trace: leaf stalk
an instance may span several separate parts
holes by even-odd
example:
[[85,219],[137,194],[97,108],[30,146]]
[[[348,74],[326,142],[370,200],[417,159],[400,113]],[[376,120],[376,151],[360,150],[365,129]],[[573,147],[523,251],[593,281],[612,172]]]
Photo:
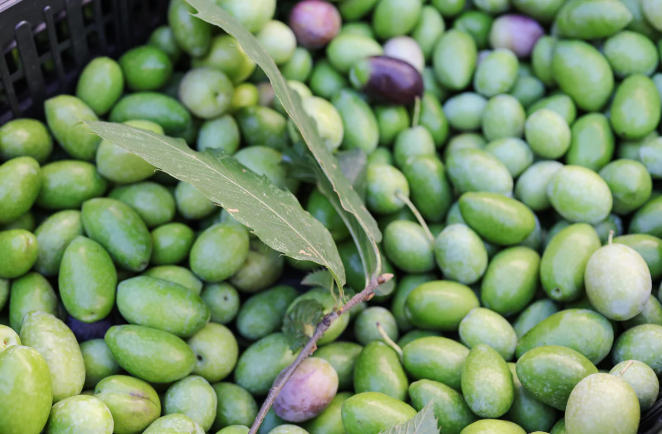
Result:
[[393,278],[393,274],[385,273],[378,277],[371,279],[366,288],[357,294],[344,305],[337,310],[332,311],[323,318],[321,322],[317,324],[315,331],[308,342],[303,348],[293,363],[282,371],[275,380],[260,410],[249,431],[249,434],[256,434],[268,411],[271,407],[282,389],[294,372],[304,360],[308,358],[317,348],[317,342],[335,321],[343,314],[347,312],[353,307],[358,304],[370,300],[374,295],[375,290],[378,286],[389,281]]

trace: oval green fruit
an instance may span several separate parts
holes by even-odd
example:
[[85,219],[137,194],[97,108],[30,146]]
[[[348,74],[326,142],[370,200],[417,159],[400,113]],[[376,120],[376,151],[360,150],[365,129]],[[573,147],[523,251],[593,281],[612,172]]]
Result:
[[[573,222],[584,222],[594,224],[604,220],[610,212],[612,207],[612,195],[606,182],[592,170],[579,166],[568,165],[559,169],[550,180],[547,189],[547,194],[554,209],[564,218]],[[582,185],[583,189],[577,189],[576,185]]]
[[569,433],[578,432],[585,434],[612,433],[618,432],[633,433],[637,431],[640,419],[640,408],[637,395],[627,382],[621,378],[609,374],[597,373],[582,380],[573,390],[569,398],[564,419]]
[[461,434],[525,434],[526,432],[521,427],[514,423],[502,420],[484,419],[473,423],[464,429]]
[[597,234],[591,226],[582,223],[568,226],[552,238],[543,254],[540,267],[541,282],[549,297],[558,301],[572,301],[582,297],[584,290],[584,273],[588,262],[592,254],[600,248],[601,244]]
[[473,413],[484,418],[498,418],[507,412],[513,403],[514,395],[514,388],[511,373],[504,359],[492,348],[484,344],[479,344],[471,350],[462,368],[461,381],[463,395]]
[[217,396],[214,390],[204,378],[197,376],[189,376],[172,384],[168,389],[164,397],[163,407],[164,415],[177,413],[185,415],[198,424],[206,431],[210,430],[216,415]]
[[399,330],[404,331],[410,330],[413,326],[408,317],[406,311],[406,301],[410,293],[421,284],[436,279],[435,275],[429,274],[424,274],[420,275],[407,275],[400,279],[391,305],[391,311],[396,320]]
[[152,242],[153,248],[150,263],[154,265],[167,265],[180,263],[187,257],[194,242],[195,235],[192,229],[187,225],[180,223],[170,223],[155,228],[151,233]]
[[409,161],[402,170],[406,178],[410,188],[411,199],[425,219],[429,222],[435,222],[442,221],[450,206],[452,201],[452,191],[446,175],[446,170],[442,162],[435,156],[420,156]]
[[120,366],[118,365],[108,347],[103,339],[91,339],[80,344],[81,351],[85,365],[85,380],[84,389],[94,389],[99,382],[105,378],[110,376],[119,374],[121,370]]
[[499,252],[492,258],[481,284],[481,300],[484,306],[504,316],[508,316],[520,312],[531,302],[537,292],[540,273],[540,254],[527,247],[512,247]]
[[243,227],[230,223],[218,223],[205,230],[197,239],[192,247],[190,255],[190,268],[201,279],[208,282],[220,282],[235,274],[242,266],[246,260],[249,249],[249,242],[248,233]]
[[119,64],[114,60],[108,57],[97,57],[88,63],[81,73],[76,89],[76,96],[88,105],[97,115],[102,116],[108,112],[121,96],[124,86],[124,78],[122,70]]
[[428,403],[433,402],[433,407],[434,415],[437,419],[438,424],[444,427],[444,433],[453,434],[460,434],[463,429],[472,423],[476,421],[477,417],[473,414],[460,393],[442,383],[429,380],[420,380],[412,383],[409,387],[409,392],[413,406],[417,411],[421,411]]
[[612,355],[614,364],[629,360],[636,360],[644,363],[651,367],[659,377],[662,373],[662,326],[651,324],[647,324],[634,327],[624,332],[617,340],[614,346]]
[[242,305],[237,318],[237,329],[242,336],[251,340],[255,340],[260,339],[280,329],[282,325],[283,318],[287,309],[290,304],[298,295],[297,291],[292,287],[284,285],[280,285],[259,293],[246,300]]
[[75,238],[83,234],[83,229],[80,211],[68,210],[53,214],[38,226],[34,233],[37,238],[39,252],[37,260],[34,266],[35,270],[41,274],[47,276],[53,276],[59,273],[60,265],[62,258],[67,247]]
[[161,415],[161,404],[159,396],[152,386],[137,378],[124,375],[112,375],[99,382],[94,391],[94,396],[104,402],[111,412],[114,422],[114,434],[133,434],[142,432],[150,424]]
[[159,184],[152,182],[143,182],[125,186],[117,187],[110,192],[109,197],[115,199],[119,200],[133,208],[150,228],[170,222],[174,218],[175,212],[175,200],[172,193],[165,187]]
[[204,284],[198,279],[193,274],[189,269],[183,267],[172,265],[166,265],[164,266],[159,266],[151,268],[142,273],[143,276],[147,276],[175,283],[182,286],[195,294],[200,295]]
[[106,317],[114,307],[117,281],[117,272],[110,256],[101,245],[91,239],[80,236],[73,240],[65,250],[61,262],[58,279],[60,296],[65,307],[70,315],[79,320],[87,323],[100,320]]
[[0,386],[0,411],[3,416],[0,420],[0,429],[3,433],[12,434],[40,434],[48,419],[53,400],[53,393],[49,368],[43,357],[35,350],[26,346],[15,345],[0,353],[0,377],[5,378],[13,378],[11,382],[3,382]]
[[[213,430],[222,427],[236,425],[241,425],[250,426],[257,415],[258,411],[257,403],[251,394],[243,388],[233,383],[222,382],[212,385],[217,397],[216,419],[213,426]],[[268,414],[262,426],[268,427],[269,415]],[[269,414],[276,414],[271,409]],[[277,419],[282,422],[280,418]]]
[[84,203],[82,209],[82,219],[84,228],[89,237],[103,246],[120,267],[132,271],[141,271],[147,267],[152,250],[151,237],[145,224],[136,212],[127,205],[117,200],[105,198],[97,198]]
[[609,37],[626,27],[632,19],[632,15],[628,9],[623,3],[616,0],[570,0],[564,4],[559,11],[554,24],[561,35],[567,38],[588,40]]
[[48,313],[36,311],[27,314],[24,318],[20,333],[20,337],[23,344],[32,347],[40,353],[46,362],[50,371],[53,390],[53,402],[55,403],[72,396],[78,395],[82,391],[85,379],[85,365],[79,345],[73,333],[64,323],[54,316]]
[[339,381],[338,390],[353,390],[354,372],[356,361],[363,348],[361,345],[353,342],[334,342],[318,349],[315,353],[315,357],[323,359],[330,363],[337,372]]
[[46,434],[65,434],[84,426],[86,431],[101,434],[112,434],[114,426],[113,418],[109,409],[102,401],[95,397],[91,396],[80,395],[71,397],[59,402],[53,406],[46,429]]
[[477,49],[476,44],[470,34],[459,30],[450,30],[442,35],[437,44],[433,52],[432,62],[437,79],[441,85],[448,89],[455,90],[461,90],[467,87],[471,81],[477,61]]
[[414,289],[408,297],[406,304],[410,321],[416,326],[425,329],[445,331],[453,331],[457,330],[462,319],[474,308],[479,307],[478,299],[471,289],[464,285],[450,281],[432,281],[423,284]]
[[196,422],[184,414],[178,413],[163,416],[154,421],[143,433],[146,434],[158,434],[174,432],[175,433],[205,434],[204,429]]
[[470,350],[460,343],[453,340],[441,337],[430,336],[417,339],[404,346],[403,351],[403,363],[408,374],[415,379],[427,379],[437,381],[458,391],[461,391],[461,371]]
[[118,287],[117,294],[117,306],[123,317],[130,323],[150,327],[169,332],[179,337],[190,337],[204,327],[210,317],[210,312],[203,300],[197,294],[178,284],[164,280],[146,276],[138,276],[121,282]]
[[603,168],[612,158],[614,151],[614,136],[607,117],[600,113],[589,113],[576,120],[571,129],[572,134],[572,138],[568,152],[566,156],[566,163],[569,165],[581,166],[597,172]]
[[[105,335],[105,340],[113,355],[123,369],[132,374],[146,381],[157,383],[165,383],[175,381],[185,377],[191,373],[196,363],[196,358],[190,347],[182,340],[173,334],[153,328],[137,325],[112,326]],[[145,352],[152,355],[148,358],[144,357]]]
[[42,187],[37,198],[36,203],[42,208],[55,210],[73,208],[80,208],[84,201],[103,195],[108,185],[105,179],[101,177],[94,165],[86,162],[69,160],[64,160],[46,164],[42,169]]
[[639,74],[635,74],[628,77],[617,87],[610,111],[610,120],[616,134],[625,139],[632,140],[640,139],[654,131],[660,120],[661,112],[661,101],[655,85],[649,77]]
[[[99,172],[103,177],[113,182],[120,184],[127,184],[142,181],[149,178],[154,175],[156,168],[137,155],[132,153],[121,147],[106,140],[102,140],[97,151],[96,158],[96,165]],[[125,125],[160,134],[164,134],[164,130],[159,124],[149,120],[137,119],[124,122]]]
[[58,300],[56,294],[51,285],[42,275],[33,272],[25,275],[20,278],[13,281],[11,285],[11,297],[9,303],[9,324],[18,334],[20,332],[24,318],[28,313],[35,311],[42,311],[56,316],[58,312]]
[[21,276],[30,270],[38,258],[38,242],[35,236],[31,233],[23,229],[11,229],[13,230],[0,231],[0,278],[9,279]]
[[196,364],[191,374],[199,375],[211,383],[225,379],[232,371],[236,367],[239,351],[238,343],[233,333],[226,327],[220,324],[210,322],[194,335],[186,341],[195,354],[196,358]]
[[399,400],[377,392],[364,392],[353,396],[347,399],[343,404],[341,413],[343,425],[348,434],[377,434],[389,429],[398,424],[412,418],[416,415],[416,410],[409,405]]
[[240,386],[244,388],[254,395],[259,396],[266,395],[274,380],[281,371],[293,362],[296,356],[291,350],[285,336],[281,333],[275,333],[265,337],[251,345],[240,357],[235,372],[235,382]]
[[377,341],[373,341],[364,347],[364,348],[357,358],[354,371],[354,389],[357,393],[370,392],[379,392],[404,402],[407,397],[408,382],[407,377],[396,352],[383,342]]
[[168,10],[168,23],[173,32],[173,35],[178,46],[184,51],[190,55],[196,57],[203,56],[209,48],[212,28],[210,24],[200,19],[193,16],[194,8],[184,1],[180,0],[175,0],[170,3]]
[[484,344],[492,348],[506,361],[511,360],[515,353],[515,349],[517,344],[517,337],[513,328],[507,320],[497,313],[485,308],[477,308],[468,313],[460,324],[459,331],[459,335],[463,344],[472,349],[479,345]]
[[435,255],[437,263],[446,277],[464,284],[470,285],[478,281],[484,275],[488,262],[487,252],[481,239],[474,231],[464,224],[453,224],[448,226],[437,236],[434,246]]
[[465,193],[460,197],[459,204],[462,215],[468,225],[487,241],[500,245],[511,245],[521,243],[535,229],[535,218],[530,209],[517,200],[499,194],[482,192],[480,193]]
[[641,411],[644,412],[654,405],[659,393],[659,381],[654,371],[647,364],[634,360],[621,362],[615,365],[609,373],[623,379],[630,385],[637,395]]
[[620,215],[628,214],[637,209],[650,199],[652,188],[652,179],[645,166],[640,162],[628,159],[619,159],[608,164],[601,169],[599,174],[606,182],[611,192],[613,200],[613,212]]
[[539,400],[561,411],[565,410],[568,399],[574,387],[583,379],[592,374],[597,373],[597,368],[585,357],[572,349],[560,346],[541,346],[533,349],[524,354],[518,361],[516,367],[517,376],[526,389],[530,392]]
[[478,149],[461,149],[451,153],[447,158],[446,162],[449,178],[453,185],[460,193],[473,192],[486,192],[499,193],[503,195],[510,194],[513,188],[513,179],[507,167],[494,156],[486,151]]
[[610,319],[620,321],[628,320],[641,313],[651,293],[652,285],[651,275],[648,266],[640,254],[635,250],[623,244],[610,244],[599,249],[592,254],[586,266],[584,277],[587,295],[592,305],[601,313]]
[[514,396],[513,405],[503,418],[517,424],[528,432],[543,430],[542,432],[548,432],[552,427],[558,416],[558,412],[552,407],[537,400],[522,384],[519,380],[516,373],[516,365],[510,362],[508,366],[512,374],[514,386]]
[[598,313],[589,310],[579,309],[567,309],[552,315],[540,322],[521,338],[517,346],[517,356],[519,357],[534,348],[549,345],[557,345],[573,349],[589,359],[592,363],[597,364],[607,356],[612,346],[614,339],[614,333],[611,325],[608,320]]
[[586,42],[575,40],[565,40],[557,43],[552,63],[553,74],[561,90],[573,99],[577,106],[587,111],[598,111],[605,105],[611,95],[614,85],[614,78],[610,65],[604,56],[595,48]]
[[302,427],[310,434],[329,434],[346,432],[342,424],[342,404],[354,394],[347,392],[339,392],[333,399],[327,408],[312,420],[303,423]]
[[8,223],[16,219],[26,212],[31,208],[38,196],[42,185],[42,179],[41,170],[37,161],[31,157],[16,157],[0,165],[0,224]]
[[101,138],[93,133],[90,128],[84,121],[99,121],[98,117],[92,109],[79,98],[69,95],[59,95],[44,101],[44,110],[48,126],[58,143],[74,158],[89,161],[94,160]]

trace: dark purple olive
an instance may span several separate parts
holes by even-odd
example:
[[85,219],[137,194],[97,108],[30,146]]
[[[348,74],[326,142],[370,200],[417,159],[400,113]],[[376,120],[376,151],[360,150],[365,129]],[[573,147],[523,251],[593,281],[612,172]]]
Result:
[[107,331],[111,326],[115,325],[111,315],[101,320],[90,323],[85,323],[78,320],[69,315],[68,314],[65,324],[71,329],[79,343],[94,339],[103,339]]
[[544,30],[538,22],[524,15],[508,14],[500,17],[495,20],[490,31],[490,43],[493,48],[505,48],[511,50],[519,57],[529,57],[537,40],[545,34]]
[[401,60],[385,56],[373,56],[357,62],[350,70],[350,80],[353,86],[363,92],[378,103],[389,103],[401,105],[409,105],[415,102],[416,98],[422,97],[424,86],[421,74],[410,64]]
[[319,0],[304,0],[295,5],[290,14],[289,22],[289,26],[295,34],[299,45],[311,49],[316,49],[321,48],[328,44],[339,32],[342,24],[341,16],[335,6],[325,1]]

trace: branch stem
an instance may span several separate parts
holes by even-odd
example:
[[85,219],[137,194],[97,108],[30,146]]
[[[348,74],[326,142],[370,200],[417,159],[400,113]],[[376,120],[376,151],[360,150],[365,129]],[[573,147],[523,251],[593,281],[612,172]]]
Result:
[[626,365],[617,375],[618,377],[622,377],[629,368],[633,365],[634,361],[635,360],[630,360]]
[[354,296],[342,307],[327,314],[317,326],[312,336],[308,342],[303,348],[293,363],[280,373],[274,382],[260,410],[249,431],[249,434],[256,434],[268,411],[271,407],[280,392],[291,376],[301,363],[311,355],[317,348],[317,342],[329,328],[336,319],[356,305],[362,302],[370,300],[373,296],[375,291],[378,286],[391,280],[394,274],[386,273],[378,277],[372,278],[366,288]]
[[377,322],[376,325],[379,332],[382,338],[398,355],[402,364],[403,361],[403,352],[401,348],[390,338],[382,326],[381,323]]
[[408,196],[399,191],[396,192],[396,197],[403,201],[405,203],[415,216],[431,243],[434,243],[435,239],[423,217]]

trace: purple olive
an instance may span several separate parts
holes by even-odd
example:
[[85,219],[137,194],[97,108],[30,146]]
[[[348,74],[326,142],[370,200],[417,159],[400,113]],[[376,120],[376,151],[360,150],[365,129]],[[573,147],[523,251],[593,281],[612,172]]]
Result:
[[67,326],[71,329],[79,343],[94,339],[103,339],[106,333],[111,326],[116,325],[116,321],[111,318],[112,315],[98,321],[90,323],[85,323],[78,320],[69,315],[68,315],[65,322]]
[[328,44],[339,32],[342,24],[341,16],[335,6],[325,1],[319,0],[304,0],[295,5],[290,14],[289,22],[289,26],[295,34],[299,45],[311,49],[316,49],[321,48]]
[[289,422],[301,422],[313,418],[326,409],[336,395],[338,384],[338,377],[337,373],[330,363],[323,359],[311,357],[303,361],[284,386],[273,404],[273,408],[277,416]]
[[538,22],[524,15],[508,14],[500,17],[495,20],[492,26],[490,34],[490,43],[493,48],[505,48],[511,50],[519,57],[529,57],[537,40],[545,34],[544,30]]
[[401,105],[409,105],[415,102],[416,97],[421,98],[424,90],[422,75],[410,64],[401,60],[385,56],[374,56],[359,61],[350,69],[350,80],[353,86],[362,91],[372,99],[379,103],[389,103]]

